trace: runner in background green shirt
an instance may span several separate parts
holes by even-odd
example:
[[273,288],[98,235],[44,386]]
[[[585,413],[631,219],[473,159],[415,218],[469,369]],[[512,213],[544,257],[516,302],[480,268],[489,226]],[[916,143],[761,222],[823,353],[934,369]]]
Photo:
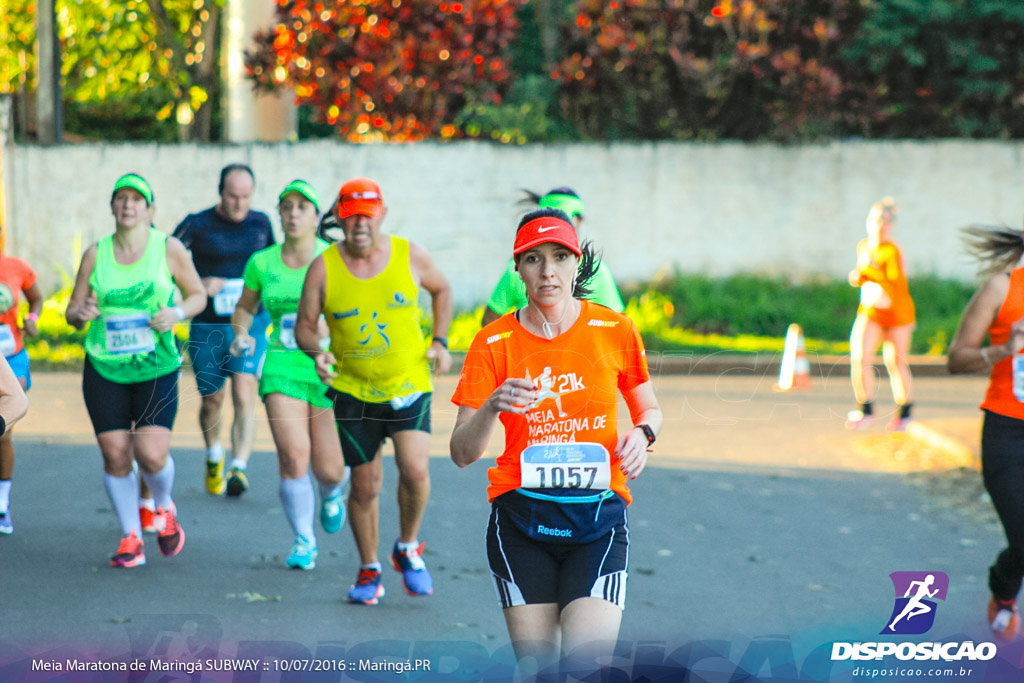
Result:
[[310,462],[321,492],[320,522],[327,533],[336,533],[344,523],[345,503],[342,486],[348,477],[335,427],[332,406],[317,375],[313,361],[296,344],[294,330],[297,310],[306,273],[311,262],[330,245],[316,236],[319,219],[319,198],[314,188],[303,180],[294,180],[280,193],[278,208],[285,239],[283,244],[271,246],[252,255],[244,268],[242,293],[231,319],[236,334],[230,352],[236,356],[253,353],[256,343],[249,331],[261,303],[270,314],[273,328],[260,378],[259,391],[264,401],[279,458],[280,482],[279,495],[296,538],[286,563],[289,567],[307,570],[314,568],[318,552],[314,529],[315,492],[308,474]]
[[[509,312],[524,307],[527,303],[525,287],[516,269],[514,261],[511,259],[489,298],[482,319],[483,327]],[[575,191],[567,187],[560,187],[551,190],[542,197],[527,190],[528,197],[541,208],[555,208],[563,211],[569,215],[578,232],[583,220],[583,202]],[[601,261],[589,286],[594,293],[588,298],[595,303],[600,304],[620,313],[624,311],[625,307],[611,272],[605,263]]]

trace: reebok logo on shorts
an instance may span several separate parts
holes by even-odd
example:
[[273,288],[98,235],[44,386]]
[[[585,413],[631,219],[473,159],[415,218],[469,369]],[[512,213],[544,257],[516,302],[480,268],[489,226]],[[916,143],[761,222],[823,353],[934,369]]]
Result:
[[564,538],[568,538],[572,536],[572,529],[560,529],[547,527],[543,525],[537,525],[537,533],[545,535]]

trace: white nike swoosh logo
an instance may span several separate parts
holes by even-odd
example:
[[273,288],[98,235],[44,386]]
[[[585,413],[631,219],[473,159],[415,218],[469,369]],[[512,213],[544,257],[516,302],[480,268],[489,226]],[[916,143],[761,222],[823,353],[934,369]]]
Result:
[[556,229],[560,226],[549,226],[547,227],[539,227],[537,230],[538,233],[542,233],[545,232],[555,229]]

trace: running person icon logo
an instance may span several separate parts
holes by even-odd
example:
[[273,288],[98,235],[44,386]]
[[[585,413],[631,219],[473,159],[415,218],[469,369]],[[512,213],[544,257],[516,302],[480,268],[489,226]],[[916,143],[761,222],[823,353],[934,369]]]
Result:
[[937,605],[936,600],[945,600],[949,584],[949,578],[944,572],[934,571],[902,571],[889,574],[895,589],[895,604],[887,625],[880,633],[889,634],[917,635],[926,633],[933,626]]
[[557,374],[553,372],[551,367],[544,367],[543,372],[534,379],[528,369],[526,379],[534,383],[539,388],[539,394],[529,408],[534,409],[540,406],[545,400],[553,399],[555,403],[560,419],[569,416],[563,409],[561,399],[563,395],[585,388],[582,379],[573,372],[564,374]]

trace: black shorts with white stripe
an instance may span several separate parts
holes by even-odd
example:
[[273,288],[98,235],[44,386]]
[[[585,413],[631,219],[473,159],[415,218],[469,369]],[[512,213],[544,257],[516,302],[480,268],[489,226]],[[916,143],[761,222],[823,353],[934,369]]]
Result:
[[629,540],[629,532],[625,510],[620,521],[605,535],[592,542],[581,544],[551,543],[532,539],[521,531],[499,504],[493,503],[486,538],[488,559],[498,598],[502,608],[520,605],[557,603],[560,610],[574,600],[585,597],[601,598],[624,609],[626,592]]

